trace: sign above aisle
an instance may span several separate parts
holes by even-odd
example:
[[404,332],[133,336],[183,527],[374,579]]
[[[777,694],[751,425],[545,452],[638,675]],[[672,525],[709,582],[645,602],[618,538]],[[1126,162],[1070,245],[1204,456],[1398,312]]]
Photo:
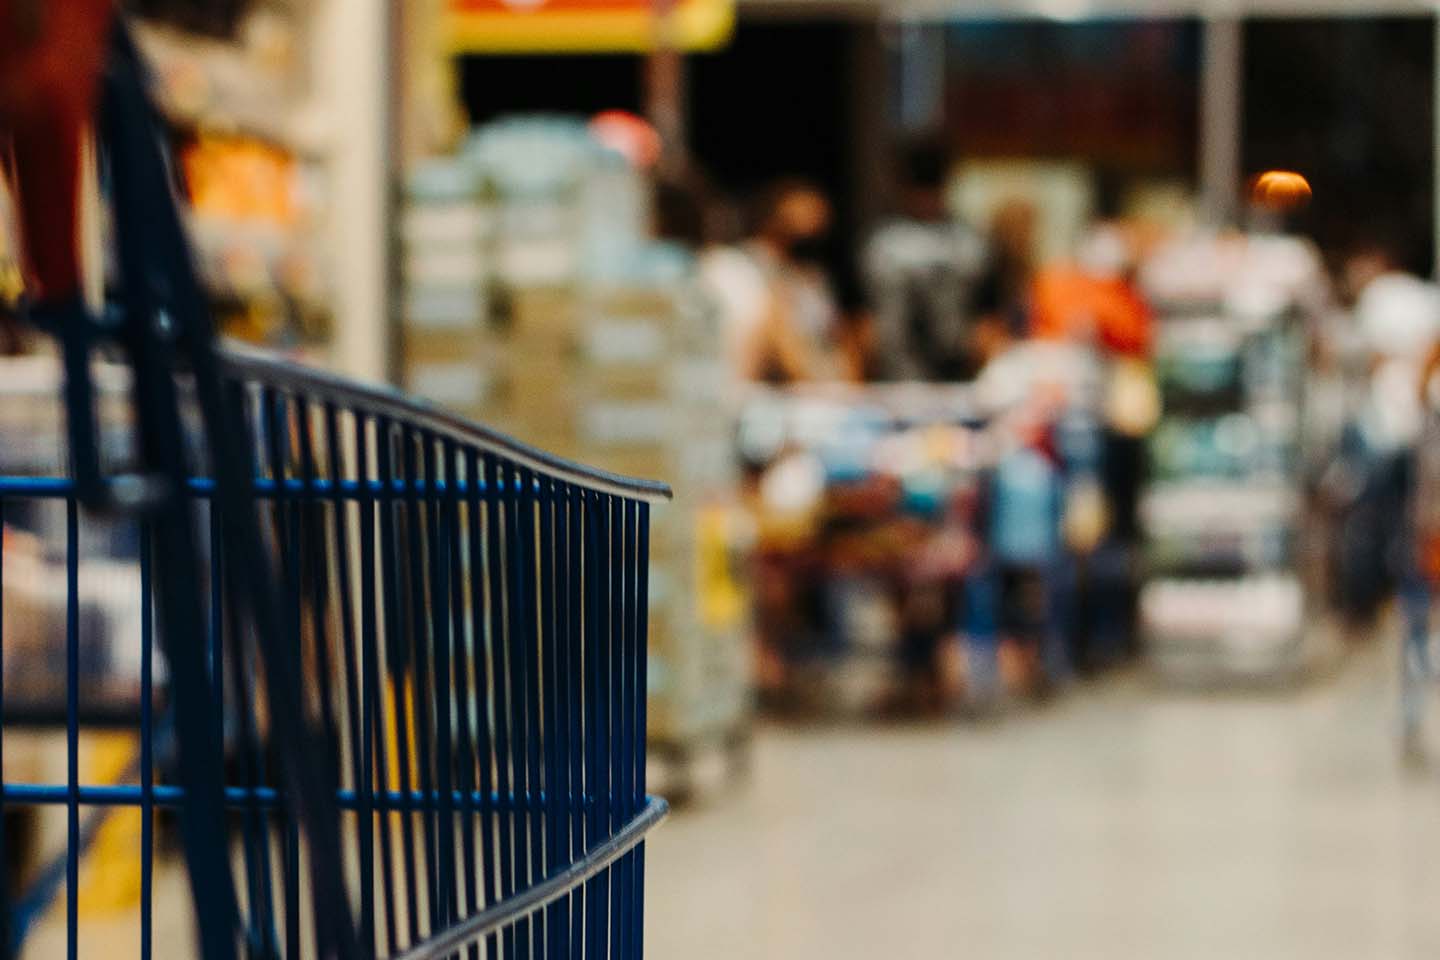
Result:
[[663,41],[667,47],[688,51],[714,50],[729,41],[734,21],[734,0],[551,0],[446,0],[445,36],[451,53],[564,53],[643,52],[654,49]]

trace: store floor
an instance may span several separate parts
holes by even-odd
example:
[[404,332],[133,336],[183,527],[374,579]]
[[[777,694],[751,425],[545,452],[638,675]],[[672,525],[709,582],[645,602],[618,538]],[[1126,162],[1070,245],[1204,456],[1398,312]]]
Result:
[[[753,779],[736,793],[675,814],[648,846],[647,956],[660,960],[950,957],[1008,958],[1267,958],[1415,958],[1440,956],[1440,764],[1408,769],[1397,752],[1394,650],[1381,645],[1351,656],[1330,676],[1286,694],[1180,695],[1159,690],[1136,676],[1077,690],[1059,702],[987,725],[825,729],[763,728],[758,736]],[[1440,757],[1440,731],[1428,737]]]

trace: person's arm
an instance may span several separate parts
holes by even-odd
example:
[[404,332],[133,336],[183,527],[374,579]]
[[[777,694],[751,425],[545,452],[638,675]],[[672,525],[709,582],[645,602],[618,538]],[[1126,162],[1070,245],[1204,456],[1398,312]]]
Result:
[[815,362],[802,338],[797,335],[783,298],[772,287],[763,320],[754,327],[741,345],[741,370],[745,380],[761,380],[775,374],[783,381],[802,381],[814,379]]
[[841,377],[847,381],[859,383],[871,379],[875,363],[874,314],[868,311],[861,311],[844,318],[837,326],[836,339],[838,352],[841,362]]
[[1422,409],[1430,409],[1434,404],[1430,386],[1440,372],[1440,340],[1436,340],[1431,346],[1422,365],[1418,384],[1419,398]]

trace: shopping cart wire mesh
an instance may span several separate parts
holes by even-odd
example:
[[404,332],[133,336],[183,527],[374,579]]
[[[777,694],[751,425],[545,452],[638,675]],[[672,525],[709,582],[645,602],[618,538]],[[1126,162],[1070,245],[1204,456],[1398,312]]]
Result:
[[[225,361],[231,395],[247,409],[259,450],[258,518],[284,584],[282,609],[299,639],[290,667],[303,681],[305,710],[325,740],[312,759],[336,786],[346,875],[363,943],[378,955],[411,958],[449,956],[470,946],[474,956],[638,956],[641,923],[642,836],[664,811],[644,794],[645,667],[649,510],[666,488],[572,466],[387,391],[372,390],[255,354],[232,353]],[[252,956],[301,956],[312,931],[298,826],[283,804],[274,742],[289,733],[270,724],[257,647],[234,616],[226,539],[210,504],[214,483],[195,476],[188,495],[202,517],[207,661],[215,730],[228,759],[224,798],[228,859],[242,880],[243,937]],[[140,954],[149,957],[154,944],[155,828],[162,811],[184,807],[185,794],[160,774],[173,743],[166,679],[154,654],[153,596],[158,562],[149,535],[140,536],[142,684],[135,710],[136,761],[118,783],[82,783],[78,605],[69,603],[64,630],[66,781],[54,784],[5,782],[0,801],[8,814],[20,807],[59,807],[65,812],[64,883],[40,870],[34,889],[64,890],[64,904],[23,896],[11,903],[13,933],[24,934],[45,909],[63,909],[69,950],[78,948],[79,865],[100,818],[117,808],[136,807],[142,816]],[[64,502],[68,596],[79,597],[81,513],[65,478],[0,478],[0,511],[21,500],[52,499]],[[13,726],[0,724],[0,757]]]
[[[649,511],[669,490],[568,463],[389,390],[370,388],[248,351],[217,352],[190,262],[139,60],[122,24],[106,79],[99,128],[121,274],[117,324],[93,324],[76,303],[50,309],[64,348],[71,475],[0,477],[0,519],[45,505],[63,510],[64,607],[38,645],[63,676],[58,703],[37,705],[11,685],[16,600],[0,575],[0,862],[16,861],[12,825],[64,819],[59,841],[0,883],[0,956],[46,950],[46,931],[60,931],[69,958],[118,949],[103,925],[92,935],[82,923],[86,867],[111,874],[133,868],[99,851],[107,822],[138,815],[137,951],[206,957],[640,957],[645,834],[665,813],[644,791]],[[90,695],[83,681],[91,656],[82,642],[83,533],[102,520],[81,507],[98,501],[115,510],[103,523],[133,526],[140,667],[137,688],[125,704]],[[90,338],[114,337],[131,363],[136,472],[103,476],[93,405]],[[131,738],[134,756],[108,779],[83,773],[99,722]],[[10,761],[33,741],[64,743],[64,775],[12,776]],[[191,897],[161,896],[173,871],[186,876]],[[185,862],[160,850],[175,823]],[[176,917],[194,932],[195,944],[175,941]]]

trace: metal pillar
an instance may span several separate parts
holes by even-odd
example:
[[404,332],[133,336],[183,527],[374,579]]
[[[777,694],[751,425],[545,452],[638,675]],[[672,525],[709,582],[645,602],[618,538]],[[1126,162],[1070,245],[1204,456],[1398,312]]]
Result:
[[1242,176],[1241,146],[1243,131],[1242,105],[1243,25],[1239,16],[1219,15],[1205,18],[1202,53],[1199,152],[1199,181],[1202,218],[1211,225],[1233,223],[1239,211]]
[[654,28],[654,44],[644,63],[645,102],[648,118],[660,137],[662,147],[660,165],[663,172],[679,175],[684,173],[688,154],[686,112],[686,76],[684,56],[675,41],[672,14],[677,4],[672,0],[653,0],[651,5]]
[[328,105],[332,135],[326,145],[331,175],[330,231],[335,281],[333,363],[341,372],[372,382],[390,374],[389,295],[387,287],[388,183],[390,167],[387,129],[391,126],[390,5],[386,0],[329,0],[318,9],[317,36],[322,47],[319,57],[322,102]]

